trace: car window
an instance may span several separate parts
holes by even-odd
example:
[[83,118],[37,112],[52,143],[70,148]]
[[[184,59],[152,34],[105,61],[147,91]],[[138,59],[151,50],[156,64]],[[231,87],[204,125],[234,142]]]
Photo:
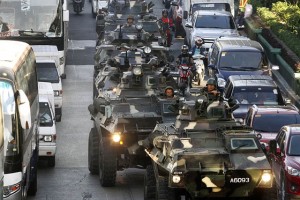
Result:
[[262,132],[271,132],[276,133],[280,130],[282,126],[290,124],[295,124],[300,123],[300,115],[296,114],[282,114],[278,113],[280,114],[258,114],[254,115],[254,116],[252,124],[254,130]]
[[274,88],[262,87],[236,87],[233,92],[232,95],[240,104],[247,104],[266,105],[278,105],[278,98],[277,89],[275,92]]
[[231,16],[221,15],[198,15],[195,24],[195,28],[208,28],[227,29],[235,29],[235,26],[233,20]]
[[46,126],[50,127],[53,126],[53,121],[50,109],[49,104],[45,102],[40,102],[39,105],[39,110],[40,126],[43,127],[48,127]]
[[45,82],[55,83],[59,83],[59,77],[57,69],[55,65],[55,63],[37,63],[37,73],[38,81]]
[[236,70],[253,70],[257,69],[261,67],[262,59],[262,54],[259,52],[253,52],[245,51],[241,52],[235,51],[222,51],[221,54],[219,64],[219,68],[229,67],[234,68],[236,68]]
[[300,156],[300,135],[292,135],[290,139],[289,145],[288,154],[292,156]]

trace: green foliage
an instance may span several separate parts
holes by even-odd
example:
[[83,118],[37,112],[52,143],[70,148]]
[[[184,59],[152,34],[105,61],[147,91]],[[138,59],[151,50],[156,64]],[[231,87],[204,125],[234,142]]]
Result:
[[266,25],[270,26],[271,29],[289,48],[300,57],[300,9],[298,5],[293,5],[289,3],[285,2],[277,2],[272,4],[272,9],[264,7],[257,8],[257,13]]

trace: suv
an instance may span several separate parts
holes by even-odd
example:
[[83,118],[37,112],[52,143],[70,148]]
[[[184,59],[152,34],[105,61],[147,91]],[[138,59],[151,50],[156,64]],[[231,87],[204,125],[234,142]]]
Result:
[[244,119],[249,107],[253,105],[285,105],[289,101],[283,97],[278,87],[271,77],[266,75],[234,75],[229,77],[223,92],[223,96],[225,100],[235,99],[239,105],[239,108],[232,113],[236,120],[239,119]]
[[245,125],[246,125],[254,129],[257,135],[259,136],[261,144],[263,144],[268,150],[268,144],[271,139],[275,139],[281,127],[285,125],[292,124],[300,124],[300,116],[299,111],[296,107],[292,105],[288,106],[258,106],[254,105],[249,108],[248,112],[245,118]]
[[300,167],[299,159],[300,155],[300,150],[299,146],[300,142],[300,124],[292,124],[294,125],[289,125],[282,127],[277,136],[275,140],[271,140],[269,144],[270,144],[270,151],[269,158],[275,178],[278,194],[279,199],[300,199]]
[[[233,17],[230,12],[225,11],[207,10],[200,10],[194,12],[192,16],[189,17],[188,21],[185,25],[186,29],[186,33],[185,43],[191,47],[194,45],[195,37],[199,37],[203,38],[205,42],[202,46],[208,50],[211,46],[215,39],[221,36],[238,36],[239,34],[234,21]],[[183,16],[186,17],[188,16]]]
[[266,75],[270,74],[270,69],[274,70],[278,69],[278,66],[272,66],[267,57],[262,46],[258,42],[244,37],[240,37],[232,38],[225,37],[217,39],[211,48],[211,52],[208,60],[209,76],[216,78],[219,87],[224,87],[227,79],[231,75]]

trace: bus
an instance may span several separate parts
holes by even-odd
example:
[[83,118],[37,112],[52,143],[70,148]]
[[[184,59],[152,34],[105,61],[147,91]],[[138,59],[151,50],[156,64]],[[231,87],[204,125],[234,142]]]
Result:
[[2,106],[1,96],[0,98],[0,200],[3,200],[3,188],[4,170],[4,147],[5,149],[4,140],[4,124]]
[[67,0],[0,0],[0,24],[3,23],[2,28],[0,28],[0,40],[13,40],[22,41],[32,45],[53,45],[57,46],[60,58],[59,63],[62,75],[62,79],[66,77],[65,72],[65,65],[68,42],[68,30],[69,12],[67,8]]
[[35,56],[33,51],[29,44],[17,41],[6,41],[0,40],[0,94],[2,101],[2,105],[4,120],[4,127],[5,143],[7,142],[4,152],[4,178],[3,195],[4,199],[14,200],[25,199],[28,194],[36,195],[37,187],[37,168],[39,149],[39,110],[38,87]]

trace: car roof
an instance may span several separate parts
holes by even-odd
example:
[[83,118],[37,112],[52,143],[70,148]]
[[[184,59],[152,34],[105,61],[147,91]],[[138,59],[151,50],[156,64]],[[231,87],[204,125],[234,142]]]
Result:
[[228,81],[233,82],[231,83],[235,86],[233,87],[249,87],[253,86],[253,87],[257,86],[264,87],[277,87],[276,83],[273,81],[272,77],[265,75],[233,75],[229,77]]
[[232,38],[233,39],[218,40],[216,41],[217,45],[221,48],[222,51],[233,51],[237,50],[242,51],[250,51],[248,50],[254,51],[258,51],[263,52],[264,50],[260,43],[256,41],[250,39],[246,39]]
[[221,16],[219,15],[226,16],[232,16],[232,14],[230,12],[226,11],[209,10],[208,10],[198,10],[194,12],[194,16],[203,15],[216,15]]
[[291,105],[289,106],[272,105],[264,106],[257,106],[255,105],[251,107],[253,108],[251,109],[255,110],[255,115],[264,114],[262,115],[272,114],[272,115],[276,114],[280,115],[281,114],[298,114],[299,116],[299,111],[296,107]]

